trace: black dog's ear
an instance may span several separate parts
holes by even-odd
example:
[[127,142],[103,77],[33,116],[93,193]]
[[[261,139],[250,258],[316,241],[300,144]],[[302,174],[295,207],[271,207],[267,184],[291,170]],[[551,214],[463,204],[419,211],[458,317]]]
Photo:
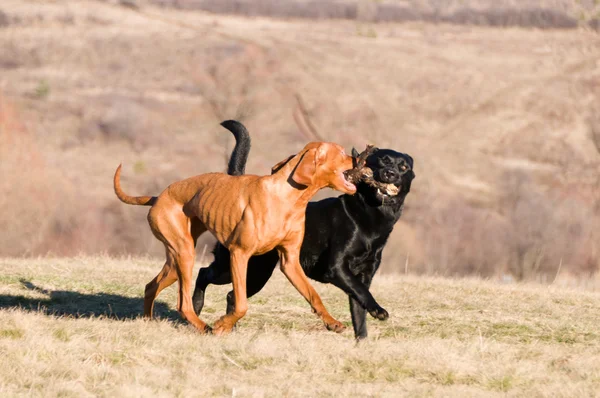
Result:
[[413,159],[410,155],[406,154],[404,154],[409,160],[409,164],[412,170],[413,167],[414,169],[414,163]]
[[416,177],[415,173],[411,170],[410,171],[406,173],[403,177],[402,186],[402,191],[401,189],[402,195],[406,195],[410,192],[412,180]]

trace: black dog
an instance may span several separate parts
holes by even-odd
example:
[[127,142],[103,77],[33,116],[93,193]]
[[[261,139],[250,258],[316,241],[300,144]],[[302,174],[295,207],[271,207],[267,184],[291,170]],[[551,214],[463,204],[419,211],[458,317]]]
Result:
[[[373,170],[375,181],[395,184],[401,190],[397,196],[388,196],[363,182],[358,183],[356,195],[345,195],[309,203],[306,211],[305,234],[300,255],[300,262],[307,276],[320,282],[334,284],[349,295],[352,320],[356,338],[361,339],[367,337],[366,316],[367,311],[376,319],[385,320],[389,317],[388,312],[377,303],[369,290],[372,279],[380,265],[384,246],[395,224],[401,216],[405,197],[409,192],[414,175],[412,156],[387,149],[378,149],[367,158],[366,165]],[[203,307],[205,290],[209,284],[231,284],[229,251],[218,242],[213,251],[215,259],[209,266],[200,270],[193,297],[194,310],[199,315]],[[247,294],[249,298],[260,291],[271,276],[279,258],[277,250],[250,258],[247,273]],[[236,139],[236,144],[229,162],[228,173],[232,175],[243,174],[250,147],[250,137],[244,126],[240,122],[226,121],[221,124],[233,133]],[[227,295],[227,312],[233,311],[233,291]],[[352,154],[356,159],[359,155],[353,148]]]

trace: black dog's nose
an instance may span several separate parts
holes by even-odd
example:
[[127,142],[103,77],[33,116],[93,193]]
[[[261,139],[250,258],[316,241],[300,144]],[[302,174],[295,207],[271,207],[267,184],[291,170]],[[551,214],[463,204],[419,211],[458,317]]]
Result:
[[397,177],[398,175],[399,174],[395,171],[391,169],[385,169],[382,174],[384,179],[391,180]]

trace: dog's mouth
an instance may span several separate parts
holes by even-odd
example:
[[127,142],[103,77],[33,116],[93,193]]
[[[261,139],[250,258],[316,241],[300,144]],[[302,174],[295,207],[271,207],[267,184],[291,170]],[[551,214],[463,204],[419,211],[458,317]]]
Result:
[[378,201],[385,203],[386,199],[388,201],[391,199],[397,197],[400,192],[401,188],[395,184],[387,184],[384,186],[379,186],[375,188],[375,195]]
[[346,175],[346,173],[340,173],[340,177],[343,182],[344,188],[350,193],[355,193],[357,189],[356,185],[353,182],[349,181]]

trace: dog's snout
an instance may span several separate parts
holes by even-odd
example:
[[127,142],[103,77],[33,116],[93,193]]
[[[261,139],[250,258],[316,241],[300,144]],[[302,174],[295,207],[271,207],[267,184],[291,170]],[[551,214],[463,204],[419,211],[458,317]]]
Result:
[[391,169],[384,169],[382,172],[382,177],[387,180],[392,180],[398,177],[398,173],[395,170]]
[[355,159],[351,156],[347,156],[346,154],[346,157],[343,162],[345,170],[349,170],[355,167]]

